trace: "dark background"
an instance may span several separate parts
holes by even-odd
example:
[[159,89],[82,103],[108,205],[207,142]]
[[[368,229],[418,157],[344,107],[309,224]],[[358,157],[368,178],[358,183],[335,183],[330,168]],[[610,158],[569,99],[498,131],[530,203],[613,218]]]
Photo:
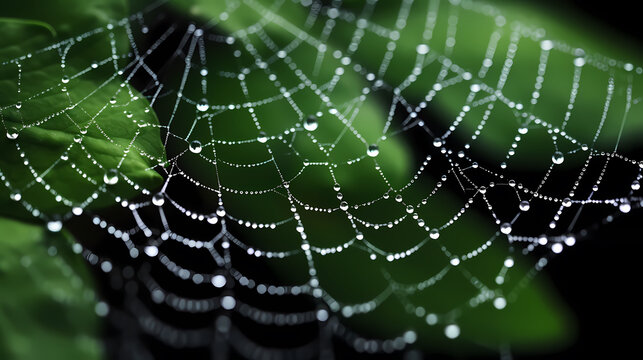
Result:
[[[643,311],[639,294],[641,268],[643,249],[643,236],[640,218],[641,209],[636,209],[628,216],[622,217],[612,224],[604,226],[561,256],[557,258],[546,267],[546,272],[577,318],[578,328],[578,341],[570,348],[555,355],[535,357],[518,357],[522,359],[537,359],[636,358],[636,354],[640,354],[640,326],[643,322]],[[588,17],[611,28],[629,38],[637,47],[643,45],[643,28],[640,21],[640,12],[633,8],[635,3],[621,0],[600,2],[572,0],[565,5],[581,17]],[[552,0],[540,1],[554,12],[564,2]]]

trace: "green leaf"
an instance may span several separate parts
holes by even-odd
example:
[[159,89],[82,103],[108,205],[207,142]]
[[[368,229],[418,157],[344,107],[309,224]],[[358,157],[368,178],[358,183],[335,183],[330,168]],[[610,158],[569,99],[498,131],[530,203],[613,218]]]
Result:
[[[120,0],[93,0],[71,6],[65,1],[3,3],[0,7],[0,31],[4,34],[0,41],[0,131],[4,134],[0,139],[0,175],[5,186],[0,189],[0,214],[28,219],[33,215],[48,218],[69,214],[71,207],[96,208],[112,203],[114,194],[127,198],[159,185],[163,178],[151,168],[165,160],[157,119],[147,100],[117,73],[117,69],[130,69],[137,64],[132,57],[126,56],[130,47],[126,27],[115,23],[127,14],[127,2]],[[106,185],[103,180],[105,173],[114,168],[120,175],[117,185]],[[10,201],[8,192],[18,201]],[[61,16],[60,8],[65,8],[65,15]]]
[[65,233],[48,233],[40,227],[0,218],[0,228],[3,234],[0,243],[0,284],[3,294],[0,298],[0,357],[4,359],[102,359],[101,343],[99,336],[98,319],[94,310],[96,304],[92,281],[83,259],[72,251],[72,243]]
[[[172,132],[205,144],[203,153],[180,157],[181,167],[203,185],[216,188],[220,180],[227,212],[235,217],[268,224],[292,217],[287,194],[292,194],[310,245],[342,252],[323,257],[314,251],[312,257],[325,301],[345,316],[352,329],[364,336],[396,336],[412,327],[418,334],[418,342],[421,347],[468,353],[510,344],[515,351],[532,351],[564,345],[574,337],[574,328],[565,308],[542,275],[528,284],[520,283],[532,259],[513,253],[515,265],[508,271],[503,286],[496,286],[495,279],[510,251],[505,236],[499,234],[491,216],[467,205],[463,214],[458,213],[465,201],[462,195],[442,187],[431,196],[439,181],[433,167],[444,168],[445,159],[436,150],[418,178],[413,177],[427,154],[415,154],[400,136],[382,137],[390,105],[379,96],[379,90],[362,98],[363,90],[373,85],[332,55],[336,49],[345,49],[355,24],[343,25],[339,19],[331,37],[322,43],[314,36],[322,32],[323,20],[306,28],[307,10],[288,1],[272,7],[258,1],[245,1],[238,7],[228,8],[223,2],[197,1],[176,1],[170,4],[242,40],[236,47],[256,52],[256,58],[243,51],[239,59],[220,47],[207,50],[208,66],[218,72],[208,76],[210,105],[255,103],[252,113],[245,107],[199,116],[192,131],[193,119],[186,117],[173,123]],[[273,230],[231,229],[243,233],[242,240],[261,252],[293,250],[302,246],[302,240],[293,234],[297,221]],[[306,257],[301,253],[293,258],[268,260],[286,284],[306,282],[309,278]],[[383,58],[367,51],[385,49],[386,39],[374,39],[351,58],[375,71]],[[405,205],[409,203],[430,228],[444,226],[437,241],[409,215],[390,230],[386,225],[395,214],[404,213]],[[384,224],[378,229],[366,228],[356,220],[357,229],[365,235],[358,241],[349,217],[339,209],[340,200],[332,187],[336,180],[341,186],[340,191],[352,215],[367,222]],[[240,87],[238,77],[216,74],[237,74],[264,61],[277,80],[268,80],[268,74],[255,70],[244,76],[245,90]],[[389,262],[369,244],[389,252],[412,252],[403,261]],[[444,337],[444,327],[455,321],[463,330],[457,342]],[[312,132],[301,131],[303,121],[320,110],[318,129]],[[201,98],[199,83],[189,81],[184,93],[191,98]],[[481,254],[456,266],[450,265],[451,257],[474,252]],[[262,142],[251,142],[260,136],[255,117],[269,138],[270,153]],[[491,302],[497,297],[506,297],[510,303],[504,311],[494,309]],[[396,59],[390,68],[409,75],[411,69],[403,67],[406,56]],[[379,144],[380,154],[374,159],[366,155],[369,144]],[[430,327],[424,320],[427,313],[437,313],[439,325]],[[417,291],[417,285],[437,275],[437,283]],[[345,69],[336,84],[330,81],[338,68]],[[250,164],[268,160],[261,166],[238,167],[226,164]],[[317,63],[321,43],[326,46],[321,65]],[[275,53],[288,47],[287,57],[282,61]],[[218,172],[202,172],[216,160]],[[422,29],[410,23],[407,31],[422,34]],[[399,129],[399,120],[394,119],[389,134]],[[351,206],[373,201],[369,206],[355,210]],[[492,189],[495,197],[504,196],[503,190]],[[401,194],[405,204],[395,202],[394,197]],[[391,17],[392,11],[383,11],[379,17]],[[456,225],[449,227],[449,219],[457,217]],[[169,148],[168,153],[181,151],[181,147]],[[215,21],[226,10],[225,21]],[[298,87],[310,79],[313,85]],[[369,260],[370,253],[376,253],[376,260]],[[410,179],[414,179],[410,187],[404,187]],[[337,108],[339,116],[328,111]],[[403,79],[389,79],[398,84]],[[261,29],[251,25],[261,23]]]

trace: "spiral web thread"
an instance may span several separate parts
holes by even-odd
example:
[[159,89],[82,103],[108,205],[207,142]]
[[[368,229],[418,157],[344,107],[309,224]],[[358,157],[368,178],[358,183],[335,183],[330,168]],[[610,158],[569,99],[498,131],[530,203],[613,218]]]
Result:
[[[390,66],[395,66],[395,48],[415,1],[402,0],[393,28],[371,22],[369,17],[378,7],[378,1],[367,1],[360,15],[341,8],[339,3],[328,6],[304,0],[295,3],[308,11],[307,23],[300,28],[281,16],[279,11],[288,1],[263,4],[256,0],[229,1],[227,10],[202,28],[191,25],[185,30],[172,26],[147,49],[138,48],[135,38],[150,31],[144,21],[155,9],[140,13],[16,59],[2,61],[1,67],[17,67],[19,90],[21,65],[50,52],[59,52],[64,65],[66,52],[84,42],[105,40],[104,33],[126,31],[132,51],[121,54],[113,41],[105,43],[115,56],[90,63],[85,70],[62,79],[60,87],[67,86],[97,68],[114,67],[113,79],[133,101],[138,100],[129,81],[138,72],[148,73],[152,84],[141,92],[155,108],[161,101],[170,105],[171,112],[159,115],[161,125],[144,124],[140,127],[159,126],[168,152],[168,161],[148,170],[163,173],[165,180],[162,189],[147,189],[95,160],[94,164],[105,171],[105,179],[93,179],[77,168],[80,181],[89,181],[96,190],[80,205],[48,185],[47,175],[54,167],[76,166],[63,158],[46,169],[33,168],[21,147],[20,129],[7,129],[7,137],[16,144],[16,153],[3,156],[20,156],[34,178],[28,185],[13,184],[10,173],[0,172],[1,181],[12,191],[11,197],[46,223],[50,231],[59,231],[66,220],[81,215],[97,230],[125,243],[130,257],[160,264],[184,282],[225,290],[210,298],[193,298],[169,291],[147,271],[137,274],[152,302],[168,305],[178,312],[205,313],[220,311],[214,327],[186,330],[163,323],[136,298],[129,304],[143,331],[172,346],[220,347],[216,339],[223,339],[248,358],[267,353],[280,357],[313,355],[331,334],[343,339],[358,352],[392,352],[416,341],[417,335],[412,329],[389,339],[367,339],[343,326],[339,319],[373,312],[388,299],[396,296],[404,306],[402,311],[423,319],[425,326],[442,326],[447,338],[459,337],[458,314],[488,302],[500,310],[515,300],[519,290],[546,265],[549,259],[587,233],[574,227],[583,207],[601,207],[616,213],[627,213],[641,205],[637,194],[643,163],[618,153],[620,135],[610,152],[594,148],[605,121],[620,121],[624,127],[630,107],[636,104],[632,89],[643,70],[631,64],[584,52],[564,43],[546,39],[543,31],[520,24],[509,26],[496,8],[467,1],[429,1],[422,44],[417,45],[414,70],[399,84],[388,84],[382,80]],[[440,243],[445,265],[440,271],[419,282],[402,284],[389,277],[389,286],[376,295],[359,303],[346,303],[334,298],[317,276],[316,256],[335,256],[352,247],[378,264],[402,262],[455,227],[474,201],[483,203],[498,231],[476,248],[464,253],[449,250],[448,242]],[[494,283],[484,283],[473,274],[463,277],[476,291],[475,296],[443,313],[435,313],[421,304],[414,304],[406,297],[440,282],[450,270],[466,267],[468,261],[481,255],[498,240],[520,245],[523,256],[539,250],[538,256],[527,257],[534,264],[513,289],[502,289],[504,278],[514,265],[513,254],[504,259]],[[381,143],[413,131],[421,133],[435,148],[435,153],[425,158],[403,188],[393,187],[378,163]],[[583,144],[567,131],[585,66],[601,71],[609,78],[603,111],[591,144]],[[575,68],[566,115],[559,126],[556,119],[541,119],[527,111],[539,102],[550,54],[556,52],[570,55]],[[229,320],[231,311],[258,323],[288,326],[318,322],[322,328],[319,339],[298,348],[271,349],[253,342]],[[468,150],[484,132],[495,107],[505,107],[517,113],[521,121],[506,157],[495,167],[479,165]],[[507,162],[520,150],[521,138],[536,130],[547,132],[556,150],[537,187],[528,187],[509,179]],[[477,69],[462,69],[450,56],[456,45],[459,12],[472,12],[497,24]],[[232,265],[234,247],[249,259],[277,261],[293,257],[305,257],[307,280],[300,284],[280,285],[254,279]],[[536,80],[531,98],[527,106],[502,93],[522,41],[539,44],[541,51]],[[352,204],[343,199],[334,169],[368,163],[390,187],[363,204]],[[291,209],[291,216],[278,221],[264,223],[226,209],[226,194],[250,197],[273,193],[283,198]],[[459,115],[441,136],[431,131],[431,122],[418,115],[440,92],[458,84],[471,84]],[[390,111],[379,140],[371,143],[351,125],[357,112],[374,89],[386,89],[391,95]],[[343,213],[354,231],[354,236],[340,240],[336,246],[324,247],[309,241],[302,213]],[[579,194],[591,166],[599,166],[598,176],[590,181],[590,195],[562,197],[541,191],[564,158],[574,154],[586,154],[571,192]],[[334,182],[327,185],[338,195],[335,207],[326,207],[301,201],[289,186],[310,167],[326,168]],[[179,86],[164,83],[144,62],[174,32],[185,31],[174,55],[184,63]],[[462,207],[446,223],[429,225],[417,214],[450,181],[465,194]],[[362,231],[394,228],[404,222],[415,222],[425,233],[413,246],[392,252],[371,243]],[[249,289],[256,297],[292,295],[317,299],[318,308],[287,314],[260,309],[255,298],[246,302],[232,291],[238,287]],[[281,182],[275,187],[246,190],[221,182],[221,173],[233,168],[241,169],[272,166]],[[353,137],[364,145],[364,152],[342,163],[309,161],[296,145],[295,139],[307,141],[324,153],[331,153],[342,137]],[[261,231],[287,228],[301,246],[277,251],[251,245],[235,232],[235,226]],[[549,228],[556,235],[518,235],[511,225],[536,202],[552,203],[557,211],[539,214],[550,218]],[[250,138],[220,139],[211,127],[224,113],[248,113],[257,131]],[[418,203],[408,203],[400,194],[425,175],[436,156],[448,159],[449,167],[438,176],[442,180]],[[199,273],[161,249],[164,242],[177,242],[185,252],[208,251],[218,270]],[[53,219],[19,195],[30,187],[44,187],[57,201],[69,206],[68,213]],[[617,162],[633,169],[635,174],[622,189],[611,189],[620,195],[603,199],[595,194],[608,174],[608,164]],[[214,45],[227,48],[238,59],[251,59],[254,64],[235,73],[217,70],[206,57],[206,47]],[[378,37],[386,50],[378,69],[367,69],[351,59],[366,35]],[[249,8],[263,16],[259,23],[227,36],[208,32],[242,8]],[[218,205],[209,211],[191,208],[169,192],[177,178],[194,190],[181,189],[180,194],[207,192],[218,198]],[[112,198],[136,223],[131,227],[121,227],[88,208],[96,198]],[[333,104],[332,95],[345,72],[353,72],[370,85],[346,104]],[[508,187],[520,202],[514,217],[500,219],[494,211],[494,200],[485,196],[490,187]],[[477,129],[463,149],[450,149],[448,138],[467,120],[467,113],[478,108],[486,109]],[[246,97],[235,103],[221,103],[208,95],[208,86],[218,86],[214,77],[235,80]],[[178,212],[186,223],[196,222],[210,226],[214,235],[201,240],[177,233],[165,214],[169,211]],[[404,90],[415,83],[424,68],[439,66],[438,77],[426,86],[426,99],[415,106],[404,97]],[[352,213],[387,199],[402,203],[391,212],[389,222],[375,223]],[[213,186],[202,183],[179,163],[186,157],[203,158],[218,181]],[[241,152],[260,143],[268,157],[248,163],[232,163],[219,155],[221,147]],[[354,34],[346,49],[326,53],[326,43],[336,23],[352,26]],[[286,145],[302,163],[295,176],[288,179],[274,155],[273,147]],[[440,54],[430,46],[438,12],[446,9],[449,14],[445,52]],[[343,130],[334,143],[322,144],[314,136],[323,116],[343,124]],[[73,249],[107,274],[116,271],[113,259],[76,243]],[[297,116],[292,122],[261,117],[256,110],[274,103],[287,103]],[[274,95],[251,101],[249,94],[254,91],[246,78],[259,75],[274,85]],[[304,46],[318,54],[312,73],[306,73],[290,54]],[[295,95],[308,89],[321,103],[319,112],[311,115],[300,110]],[[110,183],[126,181],[142,195],[131,201],[111,192]],[[280,27],[291,37],[286,46],[278,46],[264,29],[269,26]],[[625,96],[625,116],[615,120],[608,115],[614,97]],[[502,36],[511,39],[503,62],[491,62]],[[330,79],[318,78],[323,61],[337,61],[338,68]],[[271,70],[278,63],[298,82],[288,88],[279,80],[285,75]],[[209,125],[208,140],[194,140],[193,128],[206,121]],[[173,131],[177,122],[190,117],[194,123],[186,135]],[[204,97],[189,98],[183,91],[193,82],[198,82]],[[496,87],[485,77],[492,66],[503,67]],[[281,132],[264,133],[261,126],[278,120],[285,124]],[[563,213],[577,211],[565,230],[559,223]],[[56,114],[23,127],[41,126],[56,118]],[[615,83],[615,73],[626,73],[627,85]],[[132,147],[123,148],[123,157],[138,150],[132,133]],[[82,147],[83,132],[79,132],[79,141],[69,144],[69,149]],[[169,143],[183,144],[182,151],[171,153]],[[48,88],[30,98],[34,99],[60,89]],[[106,107],[128,106],[104,98]],[[87,98],[70,100],[72,107],[81,106]],[[564,142],[573,149],[564,153],[557,146]],[[315,23],[323,24],[321,33],[313,33]],[[612,213],[594,224],[611,222]],[[29,106],[27,101],[2,108]],[[401,124],[396,112],[405,113]],[[267,58],[258,48],[271,53]]]

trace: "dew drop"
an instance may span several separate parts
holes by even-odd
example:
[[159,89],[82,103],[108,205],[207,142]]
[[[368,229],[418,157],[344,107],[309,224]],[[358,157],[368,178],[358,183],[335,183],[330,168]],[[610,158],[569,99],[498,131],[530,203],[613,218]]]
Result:
[[66,151],[62,153],[60,157],[61,160],[66,161],[69,159],[69,155]]
[[268,140],[267,134],[265,132],[261,131],[259,134],[258,138],[257,136],[257,141],[259,141],[261,143],[266,143]]
[[217,218],[216,214],[212,214],[207,217],[207,222],[211,224],[216,224],[218,221],[218,216]]
[[119,180],[119,175],[117,170],[115,169],[110,169],[105,172],[103,179],[106,185],[115,185]]
[[530,203],[528,201],[524,200],[519,203],[519,209],[522,211],[528,211],[530,208]]
[[208,73],[208,69],[204,67],[204,69],[203,67],[200,71],[200,75],[203,76],[207,76],[209,72]]
[[562,202],[562,205],[565,207],[570,207],[572,204],[572,202],[570,198],[564,198]]
[[431,239],[438,239],[440,237],[440,233],[438,228],[434,228],[429,231],[429,235]]
[[503,309],[506,307],[507,303],[506,299],[503,297],[497,297],[493,302],[494,307],[499,310]]
[[15,108],[17,109],[21,109],[22,107],[22,103],[23,102],[19,101],[15,104]]
[[582,57],[578,57],[574,59],[574,65],[577,67],[581,67],[585,65],[585,58]]
[[58,220],[53,220],[55,221],[49,221],[47,224],[47,229],[52,232],[58,232],[62,230],[62,222]]
[[234,297],[228,295],[221,298],[221,307],[226,310],[232,310],[236,305],[236,301]]
[[368,146],[367,151],[367,155],[371,157],[377,157],[379,154],[379,149],[378,145],[372,144]]
[[446,326],[444,331],[447,338],[452,339],[453,339],[457,338],[460,334],[460,329],[458,325],[455,324],[451,324]]
[[429,51],[429,46],[425,44],[418,44],[416,48],[416,52],[421,55],[424,55],[428,53]]
[[313,131],[317,129],[318,127],[318,122],[316,117],[314,116],[309,116],[304,122],[304,128],[308,131]]
[[22,197],[21,193],[17,191],[12,191],[10,195],[10,199],[14,201],[19,201],[23,198]]
[[13,140],[17,139],[19,134],[18,129],[14,127],[11,127],[7,129],[6,136],[8,139]]
[[209,108],[209,104],[207,99],[206,98],[202,98],[197,104],[196,107],[198,111],[204,112],[208,110]]
[[551,50],[554,46],[553,42],[550,40],[542,40],[540,44],[541,49],[547,51]]
[[341,203],[340,201],[340,206],[339,206],[342,211],[347,211],[349,207],[348,203],[346,201],[342,201]]
[[407,213],[410,214],[414,212],[414,208],[413,205],[407,205],[406,210]]
[[623,213],[629,213],[631,210],[631,204],[628,202],[630,201],[622,201],[619,206],[619,210]]
[[438,319],[437,315],[433,313],[429,313],[426,317],[425,319],[428,325],[433,325],[437,324],[438,320]]
[[193,140],[189,145],[189,149],[192,153],[199,154],[202,150],[202,145],[200,141],[196,140]]
[[501,225],[500,230],[503,234],[510,234],[512,230],[511,224],[506,222]]
[[222,217],[226,215],[226,212],[223,206],[219,206],[216,211],[216,214],[220,217]]
[[163,206],[164,202],[165,202],[165,198],[163,193],[159,192],[160,193],[156,193],[152,198],[152,203],[156,206]]
[[444,144],[443,143],[442,139],[438,138],[435,138],[433,141],[433,146],[436,147],[440,147]]
[[558,151],[556,151],[552,156],[552,162],[555,164],[562,164],[564,161],[564,156],[562,152]]
[[211,282],[216,288],[221,288],[226,285],[226,281],[227,283],[225,276],[219,274],[212,277]]
[[640,188],[640,182],[637,180],[636,180],[632,182],[631,187],[632,190],[639,190]]
[[159,252],[158,247],[154,246],[146,246],[144,249],[145,254],[149,256],[150,257],[154,257],[159,254],[157,253]]
[[70,80],[68,76],[63,76],[61,80],[62,82],[62,83],[66,84],[69,83]]

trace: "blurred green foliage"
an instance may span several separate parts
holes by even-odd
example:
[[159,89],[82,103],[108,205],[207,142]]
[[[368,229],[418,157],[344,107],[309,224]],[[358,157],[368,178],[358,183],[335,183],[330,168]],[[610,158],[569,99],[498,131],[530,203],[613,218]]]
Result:
[[51,233],[38,226],[0,218],[0,288],[2,292],[0,299],[0,358],[7,359],[35,360],[40,359],[101,359],[102,347],[99,335],[99,320],[94,311],[95,299],[93,280],[88,272],[84,260],[72,251],[72,241],[67,233]]

